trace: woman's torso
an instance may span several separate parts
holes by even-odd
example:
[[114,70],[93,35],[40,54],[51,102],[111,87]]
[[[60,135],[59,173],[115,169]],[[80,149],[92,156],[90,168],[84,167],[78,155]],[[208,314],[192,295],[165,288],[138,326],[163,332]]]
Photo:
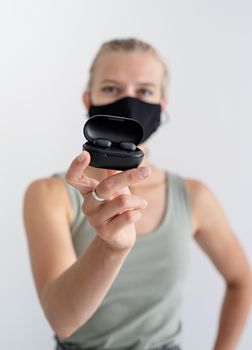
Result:
[[[118,277],[98,310],[88,322],[70,337],[63,340],[84,346],[94,346],[98,349],[115,349],[120,345],[130,349],[147,349],[164,344],[174,345],[178,344],[181,331],[180,316],[180,307],[183,281],[188,265],[189,242],[193,231],[187,191],[184,179],[175,173],[161,172],[154,178],[158,181],[143,190],[142,194],[147,200],[149,204],[144,213],[142,219],[136,227],[137,235],[137,241],[122,268]],[[77,256],[82,254],[95,236],[95,232],[83,215],[81,209],[82,199],[79,193],[72,188],[68,186],[70,193],[74,211],[74,219],[71,230],[73,243]],[[140,194],[139,187],[134,189],[136,194]],[[62,179],[64,179],[64,174],[58,174]]]

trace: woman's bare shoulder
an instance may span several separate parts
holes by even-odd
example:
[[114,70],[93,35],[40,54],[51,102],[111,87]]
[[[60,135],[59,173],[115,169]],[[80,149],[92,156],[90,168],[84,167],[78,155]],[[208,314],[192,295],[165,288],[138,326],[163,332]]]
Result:
[[25,191],[24,196],[24,208],[29,212],[47,210],[56,209],[60,209],[66,213],[70,222],[72,218],[72,206],[70,197],[65,184],[60,177],[46,177],[44,178],[39,178],[32,181],[28,185]]
[[26,189],[26,193],[32,193],[34,192],[39,193],[47,191],[48,192],[52,194],[58,194],[61,192],[63,193],[65,190],[65,186],[63,181],[58,177],[45,177],[43,178],[39,178],[31,181],[28,185]]
[[192,216],[194,224],[194,233],[198,236],[207,231],[212,231],[213,222],[217,222],[219,226],[223,226],[229,227],[228,219],[224,209],[213,189],[211,189],[209,185],[202,181],[197,179],[189,178],[184,179],[188,194],[189,201],[191,209]]

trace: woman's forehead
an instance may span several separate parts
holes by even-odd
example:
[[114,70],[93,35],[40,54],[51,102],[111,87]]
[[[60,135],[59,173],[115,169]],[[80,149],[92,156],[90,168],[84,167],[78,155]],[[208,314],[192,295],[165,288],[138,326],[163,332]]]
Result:
[[121,80],[126,81],[130,80],[139,81],[161,83],[162,79],[163,79],[164,71],[161,63],[153,54],[145,52],[109,52],[103,54],[99,58],[96,65],[93,78],[100,82],[104,80]]

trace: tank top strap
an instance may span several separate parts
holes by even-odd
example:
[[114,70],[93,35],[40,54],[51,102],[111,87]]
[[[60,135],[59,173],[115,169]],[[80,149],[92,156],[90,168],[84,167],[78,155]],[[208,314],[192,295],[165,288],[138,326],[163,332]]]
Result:
[[169,204],[167,210],[170,211],[170,215],[174,216],[174,218],[178,221],[180,225],[186,225],[193,234],[193,229],[191,213],[191,209],[189,200],[188,193],[185,182],[185,178],[181,174],[173,172],[168,172],[169,193]]
[[72,186],[67,183],[65,178],[66,172],[62,172],[60,173],[55,173],[51,176],[53,177],[57,177],[61,179],[64,183],[66,187],[70,197],[72,203],[73,213],[73,219],[71,227],[71,232],[73,232],[73,233],[77,231],[77,229],[83,220],[84,216],[82,210],[83,197],[81,195],[78,190],[77,190]]

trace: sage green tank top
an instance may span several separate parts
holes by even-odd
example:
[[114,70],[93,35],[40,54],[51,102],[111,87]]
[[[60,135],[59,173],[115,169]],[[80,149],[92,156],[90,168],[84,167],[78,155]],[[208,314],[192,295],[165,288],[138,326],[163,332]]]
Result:
[[[189,252],[189,245],[192,235],[192,225],[188,197],[183,177],[170,171],[167,175],[167,191],[166,210],[162,220],[158,227],[151,233],[137,238],[135,245],[127,257],[119,273],[112,286],[94,315],[81,327],[68,338],[60,338],[60,341],[74,343],[86,348],[117,350],[123,349],[142,350],[154,348],[165,344],[172,345],[181,345],[181,300],[183,288],[183,284],[188,266]],[[95,230],[90,225],[81,210],[83,200],[81,194],[70,185],[66,184],[70,194],[74,210],[74,220],[71,228],[72,234],[72,240],[77,256],[82,255],[96,235]],[[64,180],[64,173],[54,175]]]

